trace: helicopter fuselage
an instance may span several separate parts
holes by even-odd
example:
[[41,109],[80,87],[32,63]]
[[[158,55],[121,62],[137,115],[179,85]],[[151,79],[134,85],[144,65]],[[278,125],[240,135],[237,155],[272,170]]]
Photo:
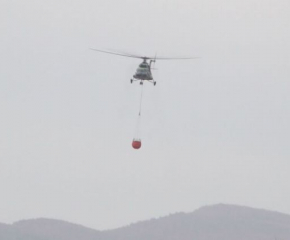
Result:
[[134,79],[139,80],[149,80],[149,81],[153,80],[153,77],[151,72],[151,68],[150,64],[149,64],[145,61],[143,61],[139,66],[137,69],[135,74],[133,75]]

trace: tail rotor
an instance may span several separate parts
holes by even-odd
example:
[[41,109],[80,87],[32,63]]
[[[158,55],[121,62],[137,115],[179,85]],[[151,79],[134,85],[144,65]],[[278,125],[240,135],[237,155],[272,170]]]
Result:
[[155,67],[156,59],[157,57],[157,53],[155,53],[155,57],[150,61],[153,62],[153,66],[150,68],[153,70],[157,70]]

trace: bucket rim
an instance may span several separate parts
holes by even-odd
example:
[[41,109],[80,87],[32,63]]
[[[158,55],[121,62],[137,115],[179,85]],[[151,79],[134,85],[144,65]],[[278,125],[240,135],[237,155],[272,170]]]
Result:
[[134,137],[133,142],[141,142],[141,139],[137,138],[135,139]]

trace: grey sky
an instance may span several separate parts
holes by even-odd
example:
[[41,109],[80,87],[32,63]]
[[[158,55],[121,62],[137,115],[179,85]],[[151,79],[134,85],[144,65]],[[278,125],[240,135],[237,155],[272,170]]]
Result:
[[[290,2],[285,0],[267,0],[221,1],[205,0],[187,1],[183,0],[65,1],[0,0],[0,164],[0,222],[8,223],[24,218],[45,217],[61,219],[100,229],[112,228],[143,219],[160,216],[179,211],[191,211],[203,205],[222,202],[276,210],[290,214],[289,171],[290,149],[289,145],[290,123],[289,93],[290,61]],[[145,84],[142,126],[142,150],[136,151],[131,148],[138,110],[140,85],[128,83],[140,61],[90,51],[89,47],[118,49],[139,54],[173,56],[201,56],[199,60],[157,62],[154,75],[158,85]]]

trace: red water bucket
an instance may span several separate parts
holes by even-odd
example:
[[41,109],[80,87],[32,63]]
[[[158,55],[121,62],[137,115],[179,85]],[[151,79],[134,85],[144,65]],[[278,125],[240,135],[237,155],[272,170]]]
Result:
[[141,140],[139,139],[133,139],[132,146],[134,149],[140,149],[141,147]]

